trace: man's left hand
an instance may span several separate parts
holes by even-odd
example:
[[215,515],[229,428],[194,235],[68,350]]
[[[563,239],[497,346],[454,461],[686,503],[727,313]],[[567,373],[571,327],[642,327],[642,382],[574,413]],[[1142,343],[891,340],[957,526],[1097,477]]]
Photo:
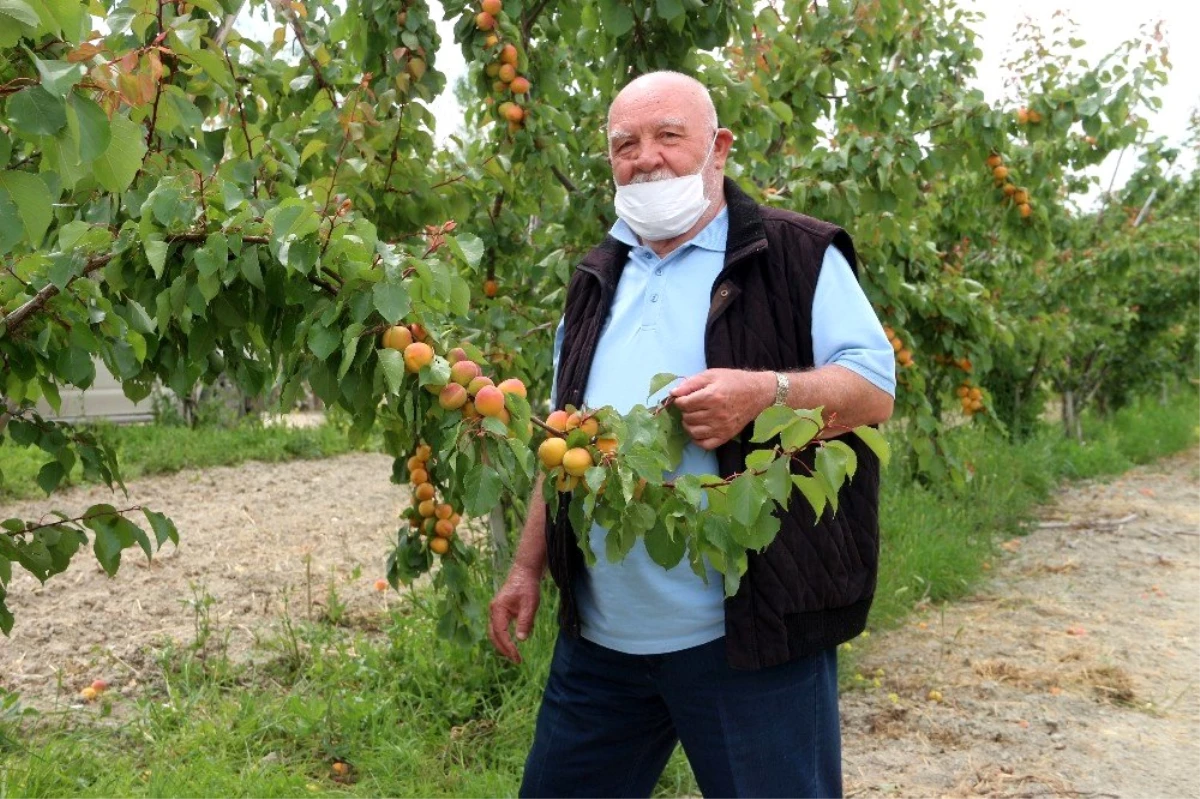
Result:
[[770,372],[754,372],[730,369],[708,369],[686,379],[670,393],[682,413],[683,427],[696,444],[706,450],[712,450],[736,436],[767,407],[774,401],[775,380]]

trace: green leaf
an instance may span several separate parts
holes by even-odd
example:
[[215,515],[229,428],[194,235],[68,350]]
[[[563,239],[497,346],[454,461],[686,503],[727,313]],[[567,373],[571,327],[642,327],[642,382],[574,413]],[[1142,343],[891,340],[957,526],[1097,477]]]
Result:
[[680,379],[680,376],[670,373],[663,372],[657,374],[651,379],[649,387],[649,392],[647,396],[647,400],[657,394],[660,390],[674,381]]
[[686,546],[686,539],[683,535],[672,536],[660,519],[644,536],[644,542],[647,552],[652,560],[659,565],[668,570],[676,566],[683,557]]
[[762,506],[767,501],[767,494],[761,483],[752,476],[747,474],[743,474],[732,481],[729,486],[727,495],[729,508],[729,513],[733,520],[743,525],[750,525],[758,515]]
[[761,478],[762,484],[767,494],[777,503],[785,508],[792,491],[791,475],[788,458],[779,458],[771,464]]
[[37,175],[27,172],[6,170],[0,173],[0,189],[6,192],[17,210],[30,244],[36,248],[40,245],[52,218],[52,207],[53,199],[47,186]]
[[746,456],[745,463],[747,470],[760,471],[776,459],[776,452],[772,449],[760,449],[752,452]]
[[408,290],[403,281],[399,280],[385,280],[375,284],[372,294],[374,307],[388,323],[395,324],[408,314],[411,309],[411,301]]
[[56,60],[44,61],[36,57],[32,52],[25,48],[29,54],[41,79],[41,85],[51,94],[59,98],[65,98],[70,90],[81,78],[84,70],[82,64]]
[[481,261],[485,251],[484,245],[480,237],[467,233],[461,233],[456,235],[446,237],[446,242],[454,253],[471,269],[475,269]]
[[160,548],[168,539],[178,547],[179,538],[176,526],[170,518],[161,513],[144,508],[143,512],[150,523],[156,537],[157,543]]
[[499,500],[502,488],[502,482],[497,472],[489,465],[479,463],[468,472],[463,482],[463,489],[465,500],[463,514],[467,516],[480,516],[492,510]]
[[853,433],[859,437],[872,451],[879,459],[881,466],[886,467],[890,461],[890,447],[880,432],[875,428],[868,426],[861,426],[854,429]]
[[796,411],[784,405],[770,405],[755,420],[751,442],[756,443],[766,443],[779,434],[782,430],[797,421]]
[[156,278],[161,278],[164,270],[166,257],[168,253],[169,245],[160,237],[145,237],[142,241],[147,260],[153,269]]
[[6,121],[19,132],[27,136],[53,136],[65,127],[67,123],[65,105],[61,99],[56,97],[40,86],[30,86],[18,92],[8,100],[6,108]]
[[820,424],[810,419],[798,418],[795,422],[785,428],[780,435],[782,446],[788,450],[799,450],[808,445],[815,437],[821,429]]
[[341,343],[340,330],[333,328],[328,328],[315,324],[310,330],[307,339],[309,348],[319,360],[324,361],[328,359],[330,355],[340,347]]
[[120,115],[113,117],[110,122],[111,139],[107,148],[93,163],[93,173],[101,186],[110,191],[117,193],[125,191],[130,185],[141,166],[146,150],[141,126]]
[[627,5],[619,0],[601,0],[599,10],[603,29],[608,36],[615,38],[623,37],[634,27],[634,17]]
[[816,459],[816,467],[830,476],[831,483],[839,489],[846,478],[853,478],[857,467],[857,457],[853,449],[843,441],[826,441],[818,452]]
[[684,14],[684,9],[681,0],[656,0],[656,7],[659,16],[668,21],[670,21]]
[[66,470],[60,462],[56,461],[50,461],[43,465],[37,476],[37,482],[40,488],[48,495],[52,494],[66,475]]
[[403,357],[397,350],[383,348],[375,350],[386,381],[391,394],[400,393],[406,376],[406,370]]
[[763,510],[756,519],[749,524],[745,525],[735,522],[730,525],[730,534],[733,540],[741,547],[751,550],[762,550],[773,541],[780,528],[780,521],[771,510],[770,506],[764,505]]
[[[21,0],[0,0],[0,17],[6,16],[25,25],[36,27],[40,22],[38,15],[29,5]],[[0,24],[4,24],[1,19]]]

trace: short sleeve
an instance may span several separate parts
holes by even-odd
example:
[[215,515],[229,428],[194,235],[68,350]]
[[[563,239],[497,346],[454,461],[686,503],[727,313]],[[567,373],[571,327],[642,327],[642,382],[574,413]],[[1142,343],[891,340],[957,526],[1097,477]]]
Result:
[[811,334],[815,367],[834,364],[852,371],[894,397],[896,385],[894,353],[881,324],[847,260],[836,247],[830,245],[825,254],[814,295]]

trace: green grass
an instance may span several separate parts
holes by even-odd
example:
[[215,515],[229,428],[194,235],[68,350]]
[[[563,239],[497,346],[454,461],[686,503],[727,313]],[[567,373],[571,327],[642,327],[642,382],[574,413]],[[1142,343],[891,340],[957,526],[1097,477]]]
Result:
[[[523,646],[526,663],[516,668],[491,655],[487,645],[464,650],[437,639],[427,614],[396,601],[376,636],[318,624],[286,624],[276,639],[263,641],[250,662],[231,663],[212,647],[223,631],[212,629],[203,657],[193,649],[166,649],[146,674],[138,700],[119,700],[110,719],[99,708],[21,717],[0,698],[0,796],[495,796],[516,794],[549,663],[555,632],[555,601],[549,589],[532,639]],[[1087,445],[1064,440],[1056,427],[1016,445],[971,426],[954,432],[950,444],[975,470],[964,490],[936,489],[902,481],[898,464],[885,473],[881,502],[883,561],[871,627],[878,630],[898,624],[918,602],[950,600],[973,588],[1000,541],[1023,532],[1035,510],[1065,479],[1117,475],[1132,466],[1196,445],[1200,398],[1188,389],[1168,409],[1147,401],[1107,419],[1086,419]],[[657,796],[697,795],[698,787],[678,750],[655,791]],[[337,758],[353,764],[352,778],[346,785],[332,780],[330,765]],[[849,666],[869,641],[843,659]]]
[[[325,424],[310,428],[290,428],[245,422],[233,427],[208,426],[193,428],[182,426],[151,424],[121,426],[102,424],[91,426],[101,438],[116,448],[124,479],[128,480],[147,475],[170,473],[182,470],[234,465],[247,461],[275,462],[304,458],[321,458],[348,452],[353,448],[345,431],[334,425]],[[18,447],[10,443],[0,447],[0,500],[41,498],[45,496],[36,483],[37,472],[49,458],[37,448]],[[73,484],[80,483],[81,471],[77,465],[70,478]]]

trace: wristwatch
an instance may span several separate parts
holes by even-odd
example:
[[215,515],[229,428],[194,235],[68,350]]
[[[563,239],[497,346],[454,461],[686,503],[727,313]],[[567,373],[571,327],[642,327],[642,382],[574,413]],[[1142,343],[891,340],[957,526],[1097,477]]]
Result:
[[790,386],[788,377],[784,373],[778,372],[774,372],[776,380],[776,389],[774,401],[776,405],[786,405]]

